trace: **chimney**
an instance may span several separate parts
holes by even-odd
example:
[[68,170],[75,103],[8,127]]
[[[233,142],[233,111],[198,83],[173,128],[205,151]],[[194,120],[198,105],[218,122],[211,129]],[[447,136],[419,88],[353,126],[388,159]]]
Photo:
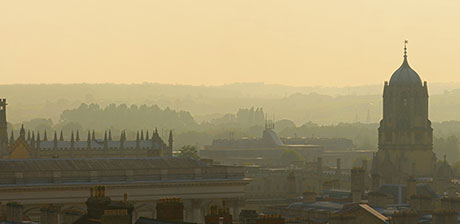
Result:
[[261,215],[257,221],[256,220],[256,224],[285,224],[285,219],[280,216],[282,215]]
[[50,204],[43,206],[40,210],[40,223],[43,224],[60,224],[60,207],[52,204]]
[[90,196],[86,201],[88,217],[90,219],[95,219],[100,220],[104,213],[104,211],[111,201],[111,199],[105,195],[105,186],[95,186],[90,189]]
[[392,224],[417,224],[418,222],[418,217],[417,213],[413,210],[408,209],[410,210],[405,210],[393,213],[392,218]]
[[232,224],[233,222],[232,215],[230,214],[229,207],[228,209],[225,205],[225,201],[223,201],[223,205],[222,208],[218,208],[217,206],[211,206],[210,209],[209,213],[205,216],[205,224]]
[[165,198],[167,199],[162,199],[157,203],[156,208],[157,220],[169,222],[183,222],[184,220],[183,214],[184,206],[182,202],[179,198]]
[[256,224],[257,220],[259,217],[259,216],[255,210],[242,210],[239,215],[239,223],[242,224]]
[[7,204],[7,221],[12,222],[18,223],[22,223],[23,221],[23,213],[24,207],[20,203],[14,202],[10,202],[8,203]]
[[357,203],[361,202],[362,196],[364,194],[365,186],[365,170],[360,167],[356,167],[351,170],[351,187],[352,199],[353,203]]

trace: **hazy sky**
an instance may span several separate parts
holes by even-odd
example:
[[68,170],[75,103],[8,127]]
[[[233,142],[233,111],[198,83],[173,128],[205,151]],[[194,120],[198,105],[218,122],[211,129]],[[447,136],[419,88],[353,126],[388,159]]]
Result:
[[409,58],[411,66],[428,82],[460,82],[460,0],[314,0],[131,0],[0,0],[0,83],[45,83],[104,82],[127,83],[152,82],[180,84],[213,85],[237,82],[261,82],[308,86],[312,85],[339,86],[383,83],[402,62],[403,39],[409,39]]

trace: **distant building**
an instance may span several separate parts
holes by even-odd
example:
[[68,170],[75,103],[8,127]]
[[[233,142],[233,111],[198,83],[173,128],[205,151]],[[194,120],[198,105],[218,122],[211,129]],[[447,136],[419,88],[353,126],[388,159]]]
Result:
[[170,133],[168,145],[163,141],[156,130],[150,138],[147,133],[144,139],[144,134],[138,132],[136,140],[127,140],[125,132],[122,132],[119,140],[113,140],[111,131],[105,132],[104,139],[96,139],[95,134],[88,132],[86,140],[81,139],[78,131],[74,133],[72,132],[70,140],[64,140],[61,132],[59,139],[55,131],[53,138],[49,138],[45,131],[42,139],[39,132],[37,135],[33,132],[28,131],[26,136],[26,130],[21,126],[20,136],[16,139],[11,135],[10,145],[6,158],[16,159],[29,158],[65,158],[110,157],[144,157],[167,156],[171,156],[173,143],[172,131]]
[[422,82],[419,76],[409,65],[407,58],[407,49],[405,46],[403,63],[393,74],[389,82],[385,82],[383,94],[383,117],[380,123],[378,141],[378,151],[375,156],[373,161],[375,169],[372,171],[378,174],[384,183],[390,184],[403,183],[407,177],[411,175],[431,177],[435,167],[436,157],[433,151],[433,131],[430,120],[428,118],[428,88],[426,82]]
[[322,157],[325,164],[332,166],[336,164],[336,159],[341,158],[343,168],[351,168],[355,159],[365,157],[371,158],[374,151],[366,150],[354,150],[354,146],[351,140],[343,138],[302,138],[298,137],[292,138],[280,138],[274,130],[274,124],[267,123],[261,137],[257,138],[225,139],[214,139],[211,145],[207,145],[203,150],[199,150],[201,158],[208,158],[223,164],[252,165],[257,165],[267,167],[285,167],[289,165],[305,166],[304,161],[283,161],[282,156],[284,151],[295,151],[304,157],[305,161],[313,161],[317,158]]
[[355,145],[354,145],[352,140],[351,139],[343,138],[317,138],[313,137],[309,138],[305,137],[286,137],[281,139],[285,144],[294,145],[319,145],[323,147],[325,151],[350,151],[355,149]]
[[[214,139],[211,145],[205,146],[205,150],[200,150],[200,156],[203,158],[208,158],[224,164],[251,164],[269,166],[287,166],[286,161],[280,160],[282,153],[286,150],[295,150],[305,157],[315,157],[321,154],[323,148],[318,145],[308,145],[300,144],[296,145],[286,144],[282,141],[274,130],[274,124],[266,124],[265,129],[262,134],[261,138],[224,139]],[[299,165],[303,165],[303,161],[295,161],[300,162]]]
[[103,139],[97,139],[94,132],[88,131],[86,138],[80,137],[80,131],[72,132],[70,139],[65,140],[62,131],[59,136],[55,131],[53,137],[47,135],[46,131],[41,134],[37,132],[26,130],[23,125],[20,130],[18,138],[14,138],[13,131],[8,138],[7,128],[6,107],[6,99],[0,99],[0,158],[22,159],[25,158],[65,158],[108,157],[139,157],[172,156],[173,140],[173,135],[171,130],[167,144],[160,136],[156,128],[150,137],[147,130],[145,136],[143,131],[137,132],[136,140],[128,140],[124,131],[121,132],[119,140],[113,140],[111,131],[106,131]]

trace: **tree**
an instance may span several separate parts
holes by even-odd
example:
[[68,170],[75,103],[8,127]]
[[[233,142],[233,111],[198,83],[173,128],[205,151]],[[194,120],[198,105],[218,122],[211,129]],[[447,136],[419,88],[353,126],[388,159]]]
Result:
[[300,152],[297,151],[293,149],[287,149],[283,151],[281,155],[281,160],[287,162],[288,162],[305,161],[305,159]]
[[179,157],[184,157],[196,159],[199,159],[198,150],[196,146],[192,145],[185,145],[181,147],[178,154]]

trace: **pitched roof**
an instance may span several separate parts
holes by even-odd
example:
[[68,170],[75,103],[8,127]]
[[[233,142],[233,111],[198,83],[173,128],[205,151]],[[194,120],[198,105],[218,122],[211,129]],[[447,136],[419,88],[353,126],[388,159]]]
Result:
[[148,157],[146,158],[57,158],[35,159],[0,159],[0,170],[7,171],[23,172],[32,171],[42,171],[77,170],[125,170],[148,169],[171,168],[194,168],[209,167],[210,165],[200,161],[188,158],[176,157]]
[[351,204],[344,206],[344,208],[337,214],[343,214],[348,213],[354,211],[358,209],[362,209],[370,214],[381,221],[385,223],[389,221],[389,219],[385,216],[380,213],[371,207],[367,204],[363,204],[362,203],[358,204]]

